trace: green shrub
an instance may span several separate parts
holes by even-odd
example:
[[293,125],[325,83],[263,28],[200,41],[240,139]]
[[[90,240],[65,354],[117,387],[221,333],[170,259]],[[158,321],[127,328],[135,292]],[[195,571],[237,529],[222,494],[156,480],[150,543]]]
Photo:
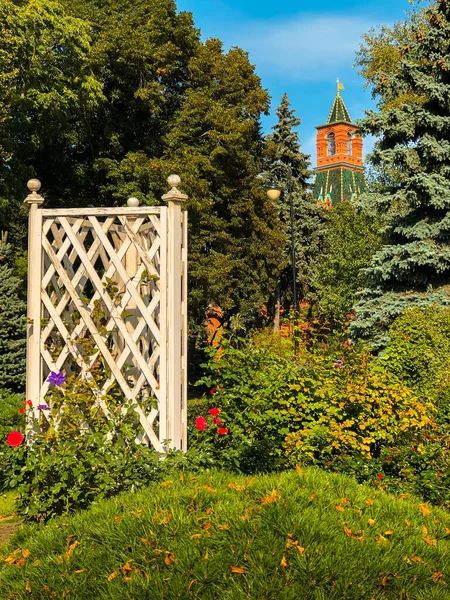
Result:
[[441,421],[450,421],[450,309],[440,309],[434,306],[426,308],[414,308],[407,311],[394,322],[389,331],[389,341],[382,356],[383,361],[387,368],[422,396],[435,402],[439,409],[437,418]]
[[220,350],[210,350],[210,357],[202,383],[210,386],[209,408],[220,408],[221,427],[227,427],[227,435],[220,435],[211,415],[204,410],[208,426],[199,432],[191,420],[191,447],[209,451],[220,466],[233,466],[244,472],[282,468],[293,462],[323,465],[349,456],[369,460],[378,455],[383,446],[391,446],[407,435],[431,423],[432,406],[419,402],[414,393],[364,351],[354,350],[345,345],[337,357],[322,351],[315,353],[304,350],[297,359],[290,353],[281,354],[271,351],[270,347],[258,338],[234,344],[224,339]]
[[0,444],[3,444],[8,434],[13,430],[19,429],[23,430],[24,424],[24,414],[21,414],[20,409],[25,407],[24,397],[18,394],[14,394],[4,390],[0,390]]
[[124,490],[135,490],[160,477],[166,468],[159,455],[146,446],[135,442],[138,427],[138,415],[123,400],[113,387],[103,399],[110,413],[108,420],[99,408],[89,383],[80,381],[74,376],[61,387],[53,387],[48,399],[51,410],[43,406],[39,427],[40,433],[34,436],[30,447],[24,444],[15,448],[6,447],[3,454],[9,458],[8,469],[3,474],[5,488],[18,490],[17,511],[26,521],[44,521],[53,516],[70,513],[76,510],[85,508],[95,501],[112,496]]
[[23,431],[25,422],[24,414],[21,414],[20,409],[24,409],[23,397],[17,394],[12,394],[4,390],[0,390],[0,491],[9,488],[9,479],[11,472],[23,465],[24,455],[22,451],[9,447],[6,442],[6,438],[10,432],[16,430]]
[[274,600],[406,599],[427,600],[448,598],[447,586],[450,580],[449,513],[413,501],[396,499],[378,490],[358,485],[348,477],[328,475],[314,468],[303,471],[252,477],[213,473],[181,477],[176,474],[136,494],[128,493],[98,504],[78,515],[52,521],[46,526],[22,527],[4,550],[0,572],[0,597],[63,598],[78,600],[133,600],[162,599],[243,600],[248,598]]

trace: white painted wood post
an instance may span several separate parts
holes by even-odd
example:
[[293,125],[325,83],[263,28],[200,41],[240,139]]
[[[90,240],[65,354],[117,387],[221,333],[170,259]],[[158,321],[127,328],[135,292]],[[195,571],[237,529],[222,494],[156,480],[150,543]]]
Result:
[[185,335],[183,314],[187,308],[182,306],[183,294],[183,261],[182,251],[183,247],[182,204],[189,198],[177,189],[181,181],[180,176],[172,174],[167,180],[172,189],[161,198],[168,203],[167,299],[168,297],[167,328],[167,433],[171,448],[176,449],[186,450],[186,425],[184,416],[186,411],[185,402],[185,371],[182,358],[184,354]]
[[41,187],[40,181],[36,179],[30,179],[27,184],[30,193],[24,201],[29,207],[28,250],[28,286],[27,309],[27,350],[26,373],[26,400],[32,400],[33,408],[27,410],[27,423],[26,427],[27,441],[30,441],[39,419],[39,412],[37,407],[40,403],[41,373],[40,335],[41,321],[41,295],[42,247],[42,214],[40,208],[45,199],[38,193]]

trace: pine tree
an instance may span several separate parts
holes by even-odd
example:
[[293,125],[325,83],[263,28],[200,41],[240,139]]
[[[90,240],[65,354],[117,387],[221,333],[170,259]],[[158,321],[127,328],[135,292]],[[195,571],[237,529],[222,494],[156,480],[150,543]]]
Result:
[[310,156],[302,152],[297,128],[301,123],[301,119],[295,116],[295,110],[291,109],[287,94],[283,94],[280,106],[276,110],[278,121],[273,127],[273,133],[266,137],[267,151],[270,163],[265,175],[266,183],[272,182],[281,187],[283,191],[276,207],[279,215],[284,236],[284,245],[281,263],[284,267],[279,279],[274,301],[275,305],[275,329],[278,328],[280,302],[287,309],[292,302],[292,268],[289,194],[288,190],[289,180],[291,184],[294,216],[294,237],[299,295],[299,300],[305,299],[309,291],[311,265],[319,251],[323,220],[319,209],[313,199],[310,189],[309,179],[312,173],[310,169]]
[[19,296],[21,282],[14,274],[12,269],[6,262],[11,249],[10,245],[6,243],[6,234],[1,234],[0,239],[0,388],[16,392],[23,390],[25,380],[26,320],[26,306]]
[[384,246],[374,255],[371,266],[367,271],[369,283],[356,307],[357,317],[352,327],[355,336],[368,337],[375,335],[381,343],[386,329],[395,318],[411,306],[433,304],[450,306],[450,193],[450,1],[441,0],[424,9],[421,20],[414,22],[409,31],[408,43],[401,46],[401,59],[397,68],[377,80],[374,90],[381,98],[396,98],[394,105],[383,105],[380,111],[370,111],[362,123],[362,130],[378,137],[372,159],[375,165],[385,167],[387,171],[398,170],[403,174],[400,180],[394,178],[384,193],[375,196],[373,200],[389,218]]

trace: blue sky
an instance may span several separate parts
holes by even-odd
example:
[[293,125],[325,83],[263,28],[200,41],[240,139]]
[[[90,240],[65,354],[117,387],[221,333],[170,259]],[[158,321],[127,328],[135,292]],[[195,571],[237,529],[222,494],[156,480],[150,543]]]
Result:
[[[301,1],[287,0],[280,1],[254,0],[177,0],[178,9],[192,12],[196,26],[201,30],[202,38],[217,37],[222,40],[226,49],[237,45],[248,52],[264,87],[268,89],[272,99],[271,116],[262,118],[264,130],[268,132],[276,119],[275,110],[283,93],[287,92],[293,108],[302,121],[299,131],[304,152],[311,154],[315,166],[315,126],[325,122],[335,94],[337,76],[345,87],[342,95],[353,120],[362,117],[364,109],[373,106],[370,91],[363,89],[364,81],[353,66],[355,53],[360,44],[361,36],[372,27],[404,19],[406,11],[411,8],[408,0],[342,0],[336,3],[329,0],[318,0],[306,3]],[[367,140],[365,151],[370,149],[371,141]]]

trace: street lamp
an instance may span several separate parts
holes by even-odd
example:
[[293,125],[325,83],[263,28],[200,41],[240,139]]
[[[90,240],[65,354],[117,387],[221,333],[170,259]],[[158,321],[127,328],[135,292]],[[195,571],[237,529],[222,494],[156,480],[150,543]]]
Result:
[[[290,216],[291,244],[292,274],[292,287],[294,311],[294,322],[293,326],[294,330],[294,346],[295,354],[297,354],[298,346],[298,342],[296,332],[296,328],[298,319],[297,294],[297,285],[296,281],[297,277],[294,230],[294,220],[293,197],[293,189],[292,172],[290,167],[288,167],[287,178],[287,190],[289,202]],[[268,198],[273,201],[278,200],[283,189],[271,181],[266,191]]]

